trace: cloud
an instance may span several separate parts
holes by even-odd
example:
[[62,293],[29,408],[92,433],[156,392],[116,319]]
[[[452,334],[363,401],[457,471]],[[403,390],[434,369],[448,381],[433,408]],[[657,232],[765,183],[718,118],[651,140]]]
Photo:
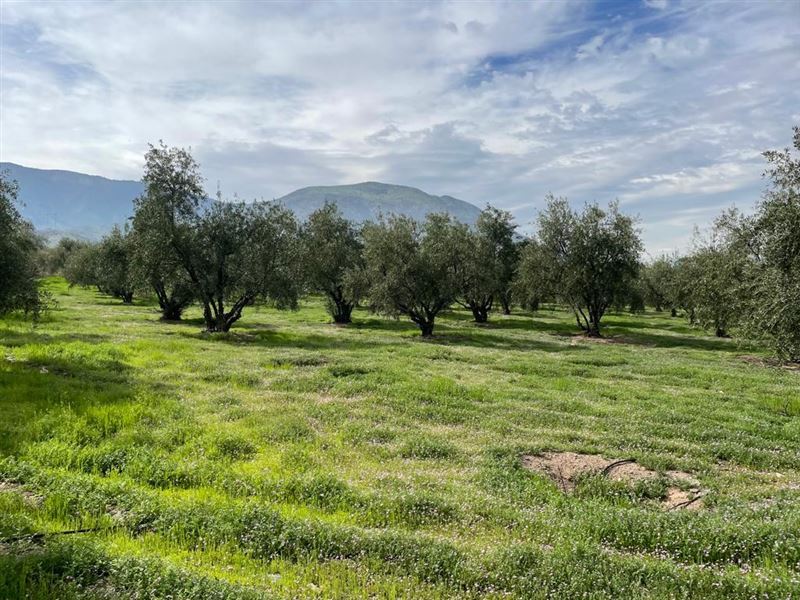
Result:
[[659,198],[690,194],[698,196],[728,192],[739,189],[743,186],[757,179],[763,168],[759,163],[746,163],[725,162],[703,167],[685,169],[671,173],[657,174],[635,178],[630,181],[630,186],[634,191],[621,195],[623,201],[641,200],[647,198]]
[[506,2],[388,4],[278,3],[2,3],[2,70],[0,159],[46,168],[64,168],[116,177],[138,178],[148,141],[192,146],[212,187],[246,198],[280,196],[298,187],[375,179],[418,186],[432,193],[453,195],[481,205],[488,201],[513,210],[523,224],[533,219],[547,191],[569,196],[575,204],[618,198],[640,213],[648,247],[660,247],[676,239],[679,221],[713,218],[709,211],[685,212],[695,208],[755,202],[761,189],[759,151],[788,144],[800,101],[800,42],[795,27],[800,11],[794,3],[710,3],[646,2],[647,6]]
[[650,8],[659,10],[663,10],[667,8],[669,4],[668,0],[643,0],[644,5]]

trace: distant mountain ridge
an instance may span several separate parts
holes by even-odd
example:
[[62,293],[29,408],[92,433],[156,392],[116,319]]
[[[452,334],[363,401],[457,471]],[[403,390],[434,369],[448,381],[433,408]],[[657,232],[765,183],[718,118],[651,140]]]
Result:
[[[97,240],[115,225],[123,225],[132,214],[133,200],[143,192],[143,184],[137,181],[117,180],[70,171],[36,169],[4,161],[0,166],[0,171],[8,171],[11,178],[19,181],[20,189],[21,213],[47,238],[56,239],[65,235]],[[304,220],[312,212],[327,202],[335,203],[345,217],[355,222],[377,219],[380,215],[403,214],[418,220],[433,212],[445,212],[463,222],[473,225],[481,211],[475,205],[449,196],[434,196],[412,187],[374,182],[367,182],[349,185],[319,186],[301,188],[276,200],[295,212],[299,219]]]
[[27,167],[3,161],[0,165],[0,172],[8,171],[11,178],[17,180],[20,186],[19,199],[23,205],[20,211],[26,219],[30,220],[37,230],[49,237],[60,237],[66,235],[91,239],[98,238],[109,231],[115,224],[122,225],[132,214],[133,200],[143,192],[143,183],[134,181],[116,180],[65,170],[46,170]]
[[423,220],[427,214],[434,212],[446,212],[460,221],[471,224],[477,220],[480,210],[472,204],[449,196],[434,196],[413,187],[375,182],[365,182],[351,185],[319,186],[302,188],[282,197],[277,200],[295,212],[300,219],[305,219],[312,212],[327,202],[336,203],[345,218],[357,222],[376,220],[382,215],[403,214],[417,220]]

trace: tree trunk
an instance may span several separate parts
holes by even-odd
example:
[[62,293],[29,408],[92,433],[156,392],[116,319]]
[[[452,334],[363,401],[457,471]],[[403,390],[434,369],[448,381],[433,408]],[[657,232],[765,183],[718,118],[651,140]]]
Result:
[[176,298],[174,291],[172,296],[169,295],[163,282],[159,281],[153,281],[152,284],[158,300],[162,315],[160,320],[169,321],[180,321],[184,307],[188,304]]
[[486,323],[488,320],[488,310],[486,306],[475,303],[470,305],[470,308],[476,323]]
[[183,305],[179,302],[172,300],[168,300],[161,306],[162,314],[161,319],[165,321],[180,321],[182,317]]
[[511,308],[510,299],[506,294],[501,294],[500,297],[503,315],[511,315]]
[[589,316],[588,320],[587,335],[589,337],[602,337],[600,331],[600,322],[603,312],[604,312],[601,306],[596,305],[588,308]]
[[220,332],[224,333],[229,331],[231,327],[240,316],[235,309],[227,313],[221,310],[212,304],[208,304],[204,302],[204,320],[206,324],[206,331],[212,333]]
[[351,323],[351,314],[353,309],[353,305],[344,301],[335,301],[335,308],[332,315],[335,323],[340,324],[347,324]]
[[419,329],[420,327],[422,337],[431,337],[433,334],[434,323],[432,319],[428,321],[423,320],[418,323]]

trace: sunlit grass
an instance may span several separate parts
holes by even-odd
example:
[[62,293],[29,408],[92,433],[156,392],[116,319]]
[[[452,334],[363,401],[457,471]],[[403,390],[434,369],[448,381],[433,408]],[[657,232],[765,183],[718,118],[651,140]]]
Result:
[[[557,309],[495,318],[482,328],[458,310],[437,321],[435,338],[425,342],[411,324],[356,311],[352,327],[332,327],[320,301],[308,300],[295,313],[250,307],[239,327],[227,335],[205,335],[196,308],[182,324],[160,322],[154,306],[139,302],[130,307],[55,279],[46,282],[60,306],[37,326],[10,316],[0,323],[0,476],[0,536],[97,526],[97,532],[0,545],[0,597],[23,591],[31,597],[165,597],[434,598],[476,596],[722,597],[759,595],[787,597],[800,590],[800,373],[745,362],[741,355],[761,355],[761,350],[714,338],[664,314],[610,315],[606,320],[608,344],[576,337],[571,316]],[[657,472],[678,469],[692,473],[707,491],[703,511],[663,511],[658,504],[658,486],[633,493],[590,477],[571,495],[564,495],[550,479],[522,469],[519,456],[546,450],[564,450],[630,458]]]

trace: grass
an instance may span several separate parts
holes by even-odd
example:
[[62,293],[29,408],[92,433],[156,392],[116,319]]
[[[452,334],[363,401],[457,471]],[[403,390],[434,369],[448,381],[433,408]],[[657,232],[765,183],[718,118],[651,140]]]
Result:
[[[196,309],[181,323],[161,323],[152,304],[125,305],[52,278],[45,283],[60,306],[36,327],[11,315],[0,324],[0,540],[31,533],[97,527],[95,532],[0,543],[0,598],[574,598],[789,597],[800,594],[800,373],[743,361],[741,355],[762,355],[760,349],[712,338],[665,314],[611,315],[606,319],[607,344],[576,337],[571,317],[559,309],[495,318],[487,327],[474,326],[465,312],[454,312],[437,321],[436,338],[424,342],[412,325],[356,311],[352,327],[332,327],[320,301],[307,300],[296,313],[252,307],[233,333],[204,335]],[[660,474],[676,468],[693,474],[707,491],[702,511],[663,511],[659,504],[664,485],[631,487],[587,476],[566,496],[550,478],[522,469],[519,456],[546,450],[600,453],[609,458],[631,458]]]

